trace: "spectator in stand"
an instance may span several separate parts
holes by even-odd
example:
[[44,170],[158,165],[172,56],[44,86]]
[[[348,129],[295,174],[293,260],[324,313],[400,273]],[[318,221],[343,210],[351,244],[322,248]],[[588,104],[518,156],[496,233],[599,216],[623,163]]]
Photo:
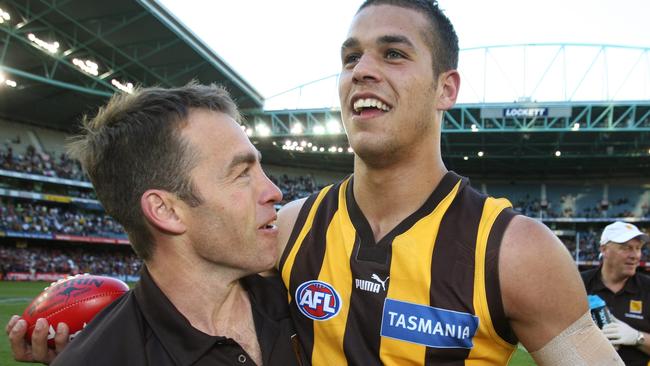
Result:
[[288,202],[298,199],[306,197],[320,190],[323,187],[318,187],[311,175],[294,177],[292,179],[285,174],[279,177],[270,176],[271,181],[279,187],[283,194],[283,198],[282,205]]
[[12,170],[25,173],[41,175],[81,181],[88,181],[84,174],[78,162],[69,158],[66,154],[61,154],[56,161],[51,154],[44,152],[37,152],[35,148],[31,145],[27,147],[24,155],[15,154],[12,147],[5,145],[5,149],[0,149],[0,167],[5,170]]
[[114,237],[125,237],[126,235],[122,227],[109,216],[97,213],[86,213],[78,211],[73,211],[74,207],[70,206],[69,209],[56,207],[50,207],[33,202],[17,202],[6,200],[0,200],[0,230],[5,230],[38,233],[52,233],[85,236]]
[[128,276],[137,274],[142,264],[141,260],[131,252],[127,253],[119,250],[96,250],[86,247],[75,247],[71,246],[63,248],[33,247],[28,248],[0,247],[0,261],[2,265],[2,270],[8,272],[29,272],[32,268],[37,273],[52,273],[69,274],[88,273],[118,276]]

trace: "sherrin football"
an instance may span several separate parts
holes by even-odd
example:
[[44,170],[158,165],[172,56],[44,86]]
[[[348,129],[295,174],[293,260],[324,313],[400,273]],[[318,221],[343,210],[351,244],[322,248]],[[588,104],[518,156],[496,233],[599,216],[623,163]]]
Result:
[[27,341],[31,343],[31,338],[37,319],[44,318],[48,321],[49,326],[48,335],[48,346],[54,348],[55,329],[60,321],[69,325],[70,339],[74,338],[92,319],[99,312],[130,289],[124,282],[114,278],[87,274],[83,274],[66,278],[53,283],[37,296],[25,310],[22,317],[27,322],[28,326],[26,337]]

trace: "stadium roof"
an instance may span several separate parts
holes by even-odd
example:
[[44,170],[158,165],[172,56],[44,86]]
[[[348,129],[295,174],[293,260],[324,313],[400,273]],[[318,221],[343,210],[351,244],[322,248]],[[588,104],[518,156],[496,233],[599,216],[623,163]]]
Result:
[[259,109],[263,103],[263,97],[224,61],[155,0],[71,1],[46,0],[29,2],[18,0],[0,1],[0,81],[13,80],[15,87],[4,83],[0,90],[0,118],[67,131],[74,129],[80,116],[94,110],[112,94],[130,83],[134,85],[171,87],[183,85],[193,79],[203,83],[217,82],[226,86],[242,109]]

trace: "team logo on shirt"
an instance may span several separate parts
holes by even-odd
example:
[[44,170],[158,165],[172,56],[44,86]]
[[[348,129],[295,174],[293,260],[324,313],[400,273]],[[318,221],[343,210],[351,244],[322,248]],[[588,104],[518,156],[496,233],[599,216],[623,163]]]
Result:
[[641,314],[642,312],[642,301],[638,300],[630,300],[629,308],[629,312],[635,314]]
[[302,283],[297,289],[295,295],[296,304],[301,313],[311,319],[316,320],[326,320],[335,316],[339,313],[341,306],[341,299],[339,295],[332,286],[325,282],[317,280],[313,280]]

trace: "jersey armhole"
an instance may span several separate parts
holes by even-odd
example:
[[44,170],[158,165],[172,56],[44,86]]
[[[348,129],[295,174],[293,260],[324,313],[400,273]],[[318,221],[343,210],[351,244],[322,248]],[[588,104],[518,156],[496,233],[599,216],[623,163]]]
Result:
[[295,244],[296,240],[302,229],[306,221],[308,215],[311,209],[319,194],[320,193],[316,193],[309,196],[305,201],[302,206],[299,213],[293,226],[292,231],[281,257],[278,268],[279,272],[281,273],[288,256],[292,249]]
[[489,311],[492,316],[493,327],[499,337],[503,340],[513,345],[517,344],[518,340],[506,317],[501,294],[499,270],[499,255],[501,248],[501,242],[506,229],[508,225],[515,216],[520,214],[511,208],[505,208],[499,214],[492,227],[489,237],[486,258],[486,292]]

